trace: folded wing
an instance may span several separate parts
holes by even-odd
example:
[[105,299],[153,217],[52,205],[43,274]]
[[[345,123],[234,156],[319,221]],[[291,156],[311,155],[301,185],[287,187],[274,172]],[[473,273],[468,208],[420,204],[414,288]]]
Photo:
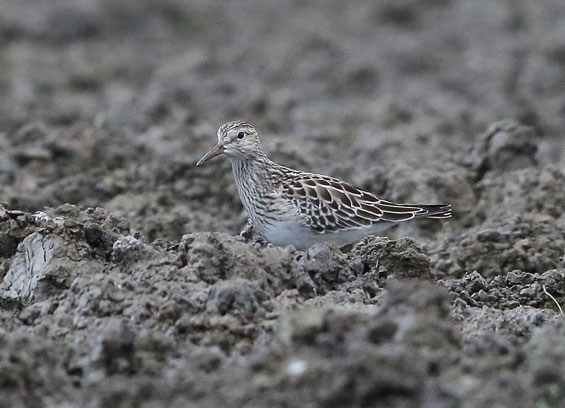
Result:
[[398,204],[383,200],[370,193],[357,188],[332,177],[317,175],[310,175],[307,177],[297,178],[285,185],[282,194],[293,201],[309,226],[316,231],[321,233],[360,228],[369,226],[378,222],[401,222],[420,216],[426,216],[432,218],[449,218],[451,214],[451,206],[441,204],[435,205],[414,205]]

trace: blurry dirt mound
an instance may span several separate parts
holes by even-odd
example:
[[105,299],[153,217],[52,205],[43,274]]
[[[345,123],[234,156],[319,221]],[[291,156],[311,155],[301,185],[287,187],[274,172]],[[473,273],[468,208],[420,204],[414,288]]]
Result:
[[491,277],[497,275],[502,275],[517,269],[532,273],[540,273],[562,266],[565,244],[565,226],[562,220],[556,220],[549,215],[524,213],[486,222],[479,227],[475,228],[456,237],[451,237],[443,242],[432,256],[432,265],[437,274],[441,276],[453,276],[460,277],[466,272],[478,271],[483,277]]
[[[564,306],[565,203],[565,105],[565,2],[559,0],[521,1],[449,0],[261,2],[256,0],[58,1],[45,2],[2,2],[0,21],[0,407],[283,407],[389,406],[394,407],[565,407],[565,323],[552,299]],[[246,221],[228,163],[220,158],[196,169],[196,160],[216,142],[216,130],[222,122],[247,119],[258,128],[266,153],[282,165],[336,176],[394,201],[453,204],[453,219],[404,223],[385,237],[368,237],[344,252],[321,243],[305,251],[246,242],[239,234]]]
[[414,241],[408,238],[403,238],[396,241],[392,241],[386,238],[376,237],[369,237],[362,241],[353,248],[351,255],[361,260],[364,270],[374,274],[375,280],[380,276],[389,277],[431,279],[431,270],[429,257],[425,254],[423,249]]
[[[158,347],[161,353],[170,353],[171,345],[163,346],[162,339],[147,345],[139,329],[167,333],[170,342],[189,341],[193,345],[219,346],[216,359],[224,355],[219,351],[249,353],[255,339],[270,333],[275,318],[288,307],[295,307],[307,299],[333,291],[357,293],[359,303],[379,294],[378,281],[368,278],[378,273],[384,279],[387,273],[400,273],[421,267],[429,278],[429,260],[412,241],[369,240],[360,244],[347,256],[336,249],[321,245],[315,246],[305,253],[290,248],[253,247],[239,239],[220,233],[201,233],[188,235],[176,246],[150,245],[132,235],[127,222],[101,209],[80,210],[70,205],[33,214],[2,209],[1,218],[5,251],[1,255],[6,270],[0,288],[5,310],[4,321],[12,313],[16,313],[18,322],[12,320],[12,329],[23,330],[30,335],[42,333],[46,338],[28,350],[24,344],[24,353],[47,347],[61,347],[71,354],[70,360],[53,362],[61,371],[45,384],[67,377],[64,388],[93,381],[100,375],[141,375],[148,364],[143,347]],[[378,260],[390,270],[372,270]],[[10,334],[5,332],[6,341],[11,342]],[[15,384],[23,380],[16,377]]]
[[481,178],[486,172],[493,171],[501,172],[520,169],[537,165],[536,154],[538,149],[537,142],[538,137],[532,127],[524,126],[513,120],[504,120],[493,124],[480,136],[472,153],[468,160],[473,169],[478,173],[477,177]]
[[452,291],[452,298],[455,302],[459,299],[470,305],[482,307],[487,306],[500,309],[513,308],[526,305],[534,307],[550,309],[558,309],[556,303],[560,305],[565,304],[565,288],[562,283],[565,278],[565,267],[558,270],[554,269],[541,273],[522,272],[518,270],[495,276],[490,279],[486,279],[477,272],[467,273],[460,279],[449,279],[439,282]]
[[476,185],[481,197],[477,207],[477,214],[481,219],[494,217],[507,212],[511,209],[514,213],[537,214],[547,214],[557,219],[565,213],[565,208],[563,204],[565,197],[565,191],[561,186],[565,185],[565,169],[554,165],[549,165],[539,168],[529,168],[511,171],[500,175],[487,175]]
[[[474,356],[476,364],[465,368],[478,387],[499,369],[486,363],[512,345],[537,352],[536,361],[525,359],[513,370],[513,382],[532,364],[538,367],[528,380],[549,384],[540,395],[552,399],[551,383],[562,381],[545,345],[514,339],[512,330],[491,340],[487,331],[477,337],[468,325],[476,324],[477,304],[504,309],[524,304],[552,307],[540,284],[562,301],[563,272],[553,271],[533,275],[516,272],[488,281],[477,274],[440,282],[452,293],[424,281],[432,278],[429,258],[414,241],[367,238],[346,254],[322,244],[303,252],[288,248],[252,245],[223,233],[197,233],[186,235],[178,245],[157,242],[152,245],[131,234],[127,221],[99,208],[83,210],[68,205],[34,214],[1,210],[4,240],[11,236],[12,242],[2,254],[3,265],[8,267],[0,287],[4,307],[1,340],[5,346],[5,383],[22,390],[33,386],[35,399],[56,401],[75,400],[96,408],[119,400],[131,407],[139,402],[186,403],[197,398],[209,404],[242,401],[252,394],[256,404],[282,404],[291,392],[294,399],[327,406],[383,403],[395,406],[422,401],[446,401],[456,398],[476,399],[499,398],[494,391],[479,397],[466,386],[446,395],[439,391],[456,379],[453,362]],[[529,335],[549,317],[540,312],[535,319],[522,322]],[[348,293],[347,306],[331,306],[330,300]],[[27,400],[14,390],[4,402],[12,404]],[[44,378],[34,373],[47,364],[52,374]],[[51,386],[60,390],[56,396],[46,397]],[[498,344],[490,352],[483,342]],[[494,325],[499,317],[495,314],[489,317]],[[423,281],[404,280],[416,277]]]

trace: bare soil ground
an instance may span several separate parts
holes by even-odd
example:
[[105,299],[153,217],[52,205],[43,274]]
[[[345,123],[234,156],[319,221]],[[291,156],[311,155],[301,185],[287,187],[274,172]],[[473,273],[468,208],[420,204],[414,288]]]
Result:
[[[0,202],[0,407],[495,407],[565,407],[565,320],[555,304],[565,305],[565,5],[562,0],[498,0],[272,1],[88,0],[0,1]],[[269,156],[285,165],[337,176],[392,200],[453,203],[454,218],[446,222],[422,222],[401,226],[388,237],[368,237],[346,252],[320,244],[305,252],[250,243],[238,236],[246,221],[227,162],[219,160],[195,169],[196,160],[214,143],[217,126],[232,119],[246,119],[257,125]]]

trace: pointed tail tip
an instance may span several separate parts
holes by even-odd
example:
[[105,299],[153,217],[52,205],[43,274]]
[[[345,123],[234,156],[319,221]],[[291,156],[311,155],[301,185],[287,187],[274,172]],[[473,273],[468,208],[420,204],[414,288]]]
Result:
[[427,212],[427,217],[437,219],[446,219],[452,217],[452,208],[450,204],[439,204],[435,205],[431,205],[424,207]]

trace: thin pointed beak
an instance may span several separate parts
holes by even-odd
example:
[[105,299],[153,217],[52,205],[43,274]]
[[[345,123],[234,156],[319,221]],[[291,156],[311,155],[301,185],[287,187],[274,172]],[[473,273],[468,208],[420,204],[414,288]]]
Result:
[[222,144],[219,143],[216,145],[209,151],[197,162],[196,166],[199,166],[203,164],[209,160],[223,153],[224,153],[224,148]]

